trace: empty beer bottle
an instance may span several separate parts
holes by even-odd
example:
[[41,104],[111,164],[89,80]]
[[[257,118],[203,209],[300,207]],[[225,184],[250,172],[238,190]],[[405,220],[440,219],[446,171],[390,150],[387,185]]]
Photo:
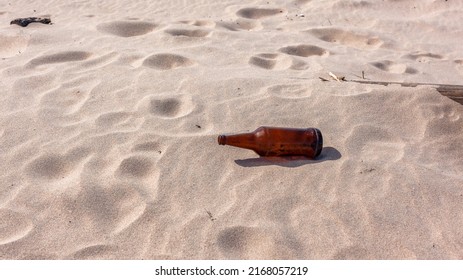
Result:
[[254,132],[247,133],[224,135],[218,135],[218,141],[219,145],[228,145],[252,150],[261,156],[304,156],[311,159],[316,158],[321,152],[323,144],[322,134],[319,129],[313,128],[298,129],[294,128],[268,127],[263,126],[258,128]]

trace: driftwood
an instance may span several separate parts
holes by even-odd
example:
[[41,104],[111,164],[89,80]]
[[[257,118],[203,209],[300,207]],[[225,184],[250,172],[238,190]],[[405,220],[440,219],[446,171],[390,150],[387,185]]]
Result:
[[352,82],[366,84],[374,84],[387,86],[390,85],[399,85],[405,87],[428,86],[435,88],[439,93],[463,105],[463,85],[436,84],[420,83],[412,83],[390,82],[375,81],[363,80],[345,80],[343,81]]
[[30,23],[36,22],[46,24],[52,24],[51,20],[48,18],[29,17],[27,18],[19,18],[15,19],[10,22],[10,25],[15,24],[24,27],[28,26]]

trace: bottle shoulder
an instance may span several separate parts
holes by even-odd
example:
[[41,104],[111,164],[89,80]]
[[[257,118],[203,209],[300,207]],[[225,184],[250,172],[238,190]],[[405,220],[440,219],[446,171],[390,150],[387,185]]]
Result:
[[261,126],[263,127],[260,127],[253,132],[254,140],[258,142],[266,140],[270,135],[269,132],[269,127]]

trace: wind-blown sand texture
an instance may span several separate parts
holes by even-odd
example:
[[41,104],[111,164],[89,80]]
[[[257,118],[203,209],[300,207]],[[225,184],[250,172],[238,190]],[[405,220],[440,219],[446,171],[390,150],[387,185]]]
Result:
[[[2,1],[0,8],[0,259],[462,259],[463,251],[463,106],[426,87],[408,88],[319,80],[330,72],[352,79],[367,79],[385,81],[463,84],[463,2],[438,0],[397,1],[302,1],[205,1],[27,1]],[[324,135],[324,150],[318,160],[261,159],[251,151],[217,145],[217,134],[250,131],[262,126],[318,127]],[[32,24],[25,28],[8,24],[13,18],[50,16],[54,25]]]

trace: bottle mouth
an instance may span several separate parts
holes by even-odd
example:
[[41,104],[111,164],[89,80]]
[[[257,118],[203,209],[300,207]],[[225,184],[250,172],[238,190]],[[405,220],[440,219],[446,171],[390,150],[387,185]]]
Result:
[[226,141],[226,136],[224,135],[219,135],[218,138],[218,144],[221,145],[225,145]]
[[323,146],[323,139],[322,134],[320,130],[316,128],[314,128],[317,140],[316,143],[317,143],[315,149],[315,154],[314,158],[318,157],[320,154],[322,150]]

